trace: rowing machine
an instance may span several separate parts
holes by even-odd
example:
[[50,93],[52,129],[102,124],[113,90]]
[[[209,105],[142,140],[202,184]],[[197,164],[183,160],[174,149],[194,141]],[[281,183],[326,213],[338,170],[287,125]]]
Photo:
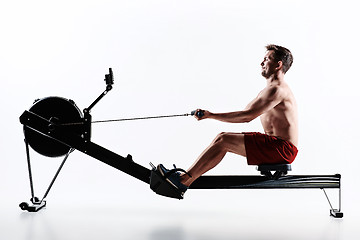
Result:
[[[123,157],[111,151],[96,144],[91,141],[91,109],[112,89],[113,81],[113,74],[110,67],[109,74],[105,74],[106,89],[90,106],[81,112],[74,101],[65,98],[57,97],[48,97],[36,101],[30,109],[25,111],[20,117],[20,121],[23,125],[31,192],[31,200],[32,205],[25,202],[20,204],[20,209],[32,212],[36,212],[46,206],[46,198],[55,181],[71,152],[76,149],[104,163],[130,175],[145,183],[149,184],[151,189],[157,194],[178,199],[184,198],[181,193],[170,187],[168,182],[157,172],[155,167],[148,169],[134,162],[131,155]],[[330,212],[332,217],[341,218],[343,214],[340,209],[341,207],[341,187],[340,182],[341,178],[341,174],[329,175],[309,175],[291,176],[286,173],[291,170],[291,165],[263,165],[258,167],[261,175],[239,176],[202,176],[195,181],[190,187],[190,189],[258,189],[301,188],[319,188],[323,190],[329,202],[331,208]],[[35,197],[32,176],[29,146],[39,154],[49,157],[57,157],[64,156],[64,158],[42,199]],[[337,210],[333,208],[327,195],[325,189],[339,189],[339,206]],[[127,119],[107,120],[110,121],[118,121],[144,119],[164,117],[187,116],[197,114],[198,117],[202,117],[202,111],[194,111],[189,114],[162,116],[131,119]]]

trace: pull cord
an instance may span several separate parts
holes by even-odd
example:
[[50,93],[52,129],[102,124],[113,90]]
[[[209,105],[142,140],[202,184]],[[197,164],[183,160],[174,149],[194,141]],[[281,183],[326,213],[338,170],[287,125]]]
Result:
[[[166,118],[177,117],[192,116],[196,114],[200,119],[204,114],[204,111],[202,110],[197,111],[196,109],[189,114],[189,113],[182,114],[168,115],[152,116],[144,117],[126,118],[119,119],[101,120],[93,121],[90,123],[101,123],[116,122],[123,121],[142,120],[153,119]],[[63,126],[76,125],[81,125],[85,123],[81,122],[76,122],[74,123],[67,123],[59,124]]]

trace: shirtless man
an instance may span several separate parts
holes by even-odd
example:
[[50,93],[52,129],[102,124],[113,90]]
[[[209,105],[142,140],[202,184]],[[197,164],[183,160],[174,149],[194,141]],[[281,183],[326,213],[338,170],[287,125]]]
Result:
[[266,80],[266,86],[253,101],[251,101],[243,111],[230,112],[226,113],[213,113],[209,111],[197,109],[197,112],[201,111],[204,115],[201,117],[195,116],[198,120],[209,119],[232,123],[242,123],[249,122],[260,116],[261,122],[263,126],[265,134],[252,132],[248,133],[236,133],[224,132],[219,134],[187,171],[187,174],[183,174],[178,171],[169,175],[169,170],[165,168],[162,164],[158,165],[157,169],[174,187],[180,190],[183,194],[194,181],[203,174],[216,166],[223,159],[227,152],[234,153],[246,157],[249,165],[274,164],[288,164],[293,162],[297,154],[298,132],[297,106],[294,96],[284,78],[285,74],[292,65],[293,59],[291,52],[287,49],[283,47],[275,45],[268,45],[266,55],[261,63],[262,71],[262,75]]

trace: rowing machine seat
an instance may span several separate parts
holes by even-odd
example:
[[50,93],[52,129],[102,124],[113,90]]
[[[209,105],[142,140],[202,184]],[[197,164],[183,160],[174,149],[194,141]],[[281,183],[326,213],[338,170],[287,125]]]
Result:
[[[266,164],[262,165],[258,165],[256,170],[260,171],[261,175],[263,175],[269,178],[269,179],[273,179],[275,180],[282,176],[283,176],[287,175],[288,171],[292,171],[291,166],[290,164]],[[273,173],[272,175],[271,171],[275,171],[274,175]]]

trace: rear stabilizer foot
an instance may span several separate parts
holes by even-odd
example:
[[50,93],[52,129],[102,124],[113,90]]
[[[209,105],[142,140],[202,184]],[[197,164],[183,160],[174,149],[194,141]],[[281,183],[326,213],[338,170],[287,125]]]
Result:
[[334,209],[330,209],[330,216],[334,217],[335,218],[343,218],[343,212],[339,211],[341,210]]

